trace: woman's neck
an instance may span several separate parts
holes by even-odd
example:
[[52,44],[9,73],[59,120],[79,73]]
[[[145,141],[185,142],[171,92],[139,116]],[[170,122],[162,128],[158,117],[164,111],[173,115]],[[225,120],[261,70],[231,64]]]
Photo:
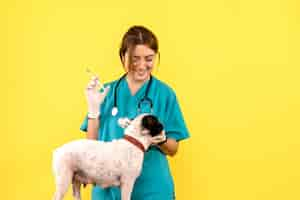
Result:
[[128,73],[126,76],[126,78],[131,94],[131,95],[135,95],[135,94],[140,88],[144,83],[150,79],[150,75],[147,79],[141,81],[137,80],[134,80],[132,76]]

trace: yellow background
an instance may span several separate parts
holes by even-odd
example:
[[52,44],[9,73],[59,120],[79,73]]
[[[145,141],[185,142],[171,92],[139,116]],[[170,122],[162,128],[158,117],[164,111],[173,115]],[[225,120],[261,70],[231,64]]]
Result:
[[[86,111],[86,105],[83,91],[89,78],[85,72],[87,65],[101,76],[103,81],[109,81],[117,78],[123,71],[118,56],[118,49],[122,35],[132,25],[146,25],[158,36],[160,42],[161,62],[153,74],[168,83],[175,89],[189,129],[191,133],[191,139],[181,143],[179,153],[173,158],[169,158],[176,185],[177,200],[293,200],[300,199],[300,91],[300,4],[298,0],[261,0],[163,1],[159,0],[147,1],[111,1],[89,0],[82,1],[60,0],[20,0],[0,2],[1,30],[0,34],[1,102],[1,154],[0,177],[1,199],[28,199],[32,200],[51,199],[54,189],[54,180],[52,175],[51,162],[52,150],[63,143],[85,136],[78,130]],[[82,192],[85,199],[89,199],[90,187]],[[70,190],[66,199],[72,199]]]

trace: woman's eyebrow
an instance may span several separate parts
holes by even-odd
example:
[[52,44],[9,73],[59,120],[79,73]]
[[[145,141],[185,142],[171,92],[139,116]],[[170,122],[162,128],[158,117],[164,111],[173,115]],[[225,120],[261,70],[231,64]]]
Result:
[[145,56],[146,58],[150,57],[154,57],[156,55],[153,54]]
[[[153,54],[149,54],[151,55],[146,55],[145,58],[154,57],[156,55]],[[143,56],[138,56],[134,55],[133,58],[139,58]]]

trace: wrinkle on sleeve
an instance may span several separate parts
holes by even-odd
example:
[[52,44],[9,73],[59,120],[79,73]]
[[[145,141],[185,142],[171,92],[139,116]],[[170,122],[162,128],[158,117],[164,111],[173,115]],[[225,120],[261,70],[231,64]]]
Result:
[[185,123],[180,107],[178,103],[177,98],[174,92],[173,91],[167,101],[166,111],[165,114],[166,114],[164,122],[164,127],[167,137],[172,138],[178,141],[189,138],[190,136]]

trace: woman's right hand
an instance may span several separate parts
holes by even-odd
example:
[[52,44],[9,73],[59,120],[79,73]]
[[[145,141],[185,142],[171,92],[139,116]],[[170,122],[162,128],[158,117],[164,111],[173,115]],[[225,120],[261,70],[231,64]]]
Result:
[[99,78],[97,76],[93,76],[89,82],[87,87],[85,90],[86,100],[87,98],[88,112],[91,113],[96,114],[100,114],[100,106],[103,102],[108,92],[110,87],[108,86],[104,87],[102,92],[101,90],[101,92],[97,89],[100,84]]

